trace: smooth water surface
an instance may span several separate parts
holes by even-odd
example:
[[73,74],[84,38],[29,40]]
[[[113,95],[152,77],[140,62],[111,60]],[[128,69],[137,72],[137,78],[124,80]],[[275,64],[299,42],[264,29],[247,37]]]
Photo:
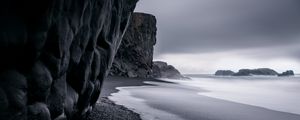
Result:
[[117,103],[125,106],[141,114],[144,120],[199,120],[197,119],[206,120],[287,120],[300,120],[300,93],[300,81],[299,77],[286,77],[266,76],[232,77],[220,77],[209,75],[198,75],[191,77],[191,80],[176,80],[164,79],[162,80],[173,82],[178,84],[145,81],[146,83],[155,85],[153,86],[121,87],[117,88],[121,91],[113,94],[109,98]]

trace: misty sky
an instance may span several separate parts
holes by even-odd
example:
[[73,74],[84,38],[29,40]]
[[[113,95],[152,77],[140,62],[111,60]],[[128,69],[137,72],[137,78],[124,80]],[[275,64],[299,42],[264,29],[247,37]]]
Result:
[[218,69],[230,69],[236,71],[241,68],[256,68],[267,67],[272,68],[280,72],[290,69],[294,70],[296,73],[300,73],[300,0],[140,0],[136,8],[136,12],[143,12],[152,14],[156,16],[158,22],[157,26],[158,28],[157,43],[155,47],[155,52],[154,59],[165,61],[175,66],[183,73],[213,73]]

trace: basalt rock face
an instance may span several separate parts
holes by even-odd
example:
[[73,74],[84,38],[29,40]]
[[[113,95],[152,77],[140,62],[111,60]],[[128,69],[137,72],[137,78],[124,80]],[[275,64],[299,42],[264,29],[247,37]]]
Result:
[[159,62],[153,62],[153,50],[156,43],[156,34],[157,30],[156,25],[156,20],[155,16],[149,14],[141,13],[133,13],[132,20],[125,35],[116,55],[110,73],[111,76],[135,77],[144,78],[160,78],[183,79],[189,79],[181,75],[179,71],[172,66],[167,64],[168,63],[157,61]]
[[137,0],[38,0],[0,0],[0,54],[1,58],[0,65],[0,120],[21,119],[31,119],[40,120],[55,119],[59,120],[64,119],[82,119],[91,109],[96,102],[100,93],[102,82],[112,64],[113,58],[124,34]]
[[149,14],[141,13],[134,13],[132,17],[132,19],[131,23],[128,28],[128,29],[123,38],[123,40],[117,53],[114,60],[113,65],[110,72],[110,75],[116,76],[135,77],[140,77],[144,78],[151,77],[152,75],[152,68],[153,52],[153,48],[156,42],[156,30],[157,32],[156,24],[156,20],[155,16]]

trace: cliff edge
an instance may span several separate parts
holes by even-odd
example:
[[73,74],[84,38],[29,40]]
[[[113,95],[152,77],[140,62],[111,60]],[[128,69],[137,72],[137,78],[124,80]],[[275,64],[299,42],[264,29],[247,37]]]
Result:
[[132,20],[125,35],[116,55],[109,75],[114,76],[133,77],[146,78],[163,78],[180,79],[184,79],[187,77],[182,76],[179,71],[172,66],[164,62],[153,62],[153,50],[156,43],[156,36],[157,30],[156,23],[156,19],[154,15],[143,13],[133,13]]
[[124,36],[118,51],[115,57],[110,73],[110,75],[115,76],[136,77],[140,77],[144,78],[151,77],[152,72],[153,48],[156,42],[156,30],[157,32],[156,24],[156,20],[155,16],[149,14],[141,13],[135,13],[132,15],[132,19],[127,31]]

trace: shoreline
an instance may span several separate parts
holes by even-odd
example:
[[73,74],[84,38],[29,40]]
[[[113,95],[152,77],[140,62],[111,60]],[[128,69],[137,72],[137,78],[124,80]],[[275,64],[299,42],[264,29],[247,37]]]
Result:
[[[136,116],[137,114],[138,118],[134,118],[112,119],[110,120],[141,120],[141,118],[146,119],[155,117],[160,118],[162,114],[164,116],[160,120],[164,120],[168,118],[172,118],[174,120],[189,120],[200,119],[207,120],[211,119],[218,120],[224,120],[228,119],[233,120],[267,120],[265,119],[280,120],[284,119],[293,120],[300,120],[300,115],[287,112],[278,111],[262,107],[225,100],[202,95],[198,95],[199,91],[206,92],[208,91],[205,89],[201,90],[197,87],[187,86],[183,86],[178,83],[174,81],[169,82],[155,79],[151,78],[135,78],[113,77],[108,77],[104,83],[103,91],[101,93],[101,97],[105,97],[110,99],[113,104],[111,105],[121,106],[132,115]],[[229,107],[230,111],[227,110]]]
[[169,82],[161,80],[160,80],[153,78],[131,78],[121,77],[113,76],[109,76],[105,81],[104,79],[103,88],[101,92],[100,97],[108,97],[113,93],[115,93],[119,91],[117,88],[118,87],[126,87],[143,86],[147,85],[150,86],[154,86],[153,84],[143,83],[146,81],[156,82],[165,83],[171,83],[176,84],[178,83]]
[[96,105],[86,118],[85,120],[142,120],[139,114],[134,112],[131,110],[122,105],[118,105],[114,102],[105,97],[98,98],[100,102],[97,102]]
[[154,86],[151,84],[144,83],[144,81],[151,81],[155,82],[172,83],[159,80],[152,78],[128,78],[122,77],[110,76],[105,79],[103,86],[100,96],[96,105],[91,112],[86,118],[86,120],[142,120],[140,114],[135,112],[132,110],[123,105],[119,105],[115,102],[111,100],[107,97],[111,96],[111,94],[119,92],[118,86],[119,87],[126,87],[143,86],[145,85]]
[[[164,116],[168,116],[171,114],[176,115],[179,116],[178,119],[190,120],[199,119],[207,120],[211,119],[218,120],[228,120],[226,119],[235,120],[264,120],[268,119],[277,120],[281,120],[285,119],[292,120],[300,120],[300,115],[287,112],[278,111],[262,107],[239,103],[221,99],[200,95],[198,95],[199,89],[195,89],[189,86],[182,86],[176,83],[174,84],[164,84],[161,82],[156,82],[155,80],[153,84],[151,81],[141,85],[145,85],[151,84],[148,86],[146,86],[141,89],[140,85],[129,85],[129,87],[123,86],[119,86],[120,91],[113,95],[114,98],[110,97],[113,101],[119,104],[124,105],[129,108],[134,108],[134,111],[139,111],[139,113],[144,113],[149,114],[148,110],[149,111],[157,110],[162,111],[169,113],[169,115],[164,114]],[[140,82],[149,81],[149,80],[142,79],[138,78]],[[154,114],[150,113],[154,116],[160,115],[162,114]],[[136,99],[141,99],[137,101],[133,101]],[[140,105],[144,105],[148,105],[145,107]],[[160,120],[164,120],[167,118],[163,118]],[[138,103],[143,101],[143,104]],[[226,110],[230,108],[230,111]]]

